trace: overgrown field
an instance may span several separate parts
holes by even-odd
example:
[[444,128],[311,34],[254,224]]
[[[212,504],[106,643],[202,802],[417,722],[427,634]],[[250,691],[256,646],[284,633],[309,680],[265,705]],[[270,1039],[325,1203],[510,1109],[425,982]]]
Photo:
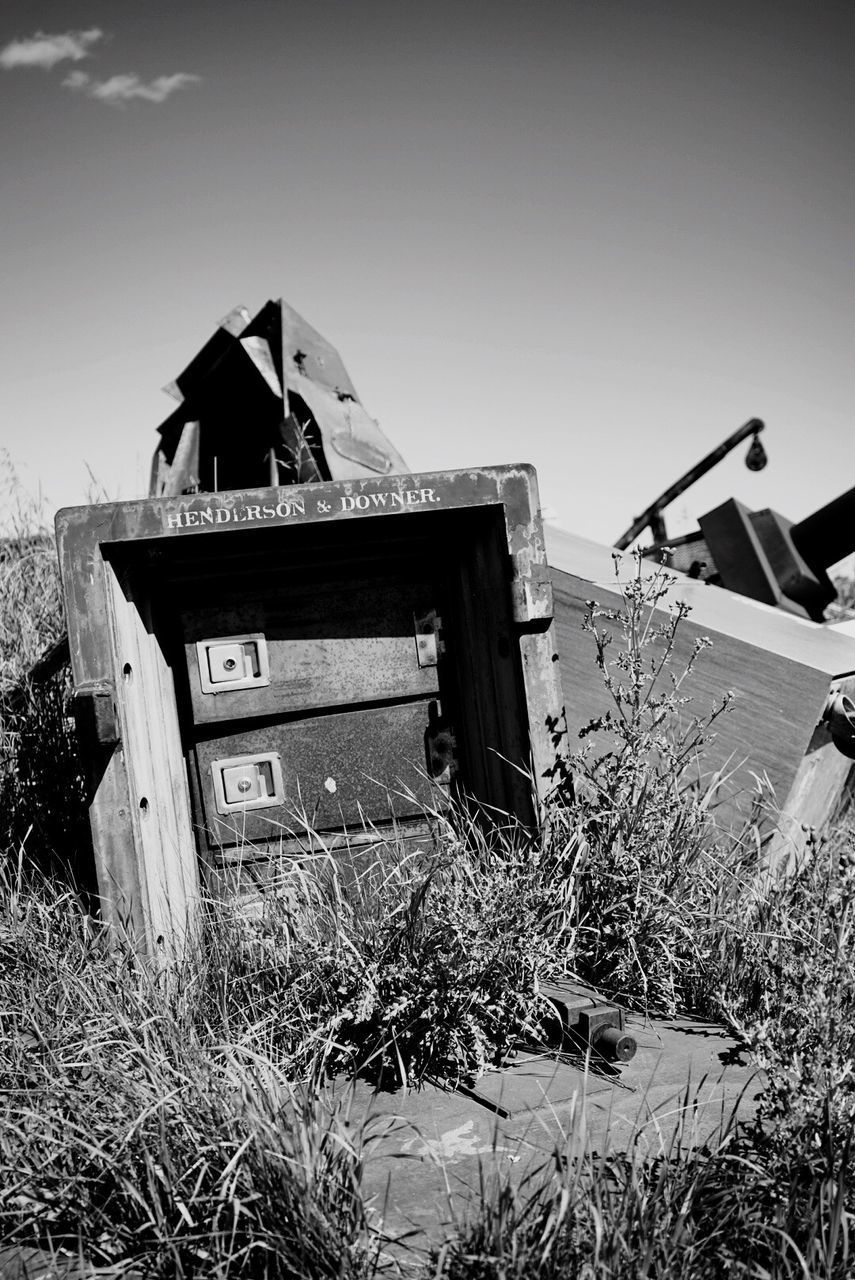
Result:
[[0,564],[0,692],[4,705],[0,790],[4,850],[0,876],[0,1275],[8,1248],[34,1263],[48,1255],[76,1259],[80,1274],[210,1277],[369,1277],[395,1269],[361,1193],[363,1142],[328,1099],[330,1076],[359,1072],[386,1086],[471,1079],[539,1028],[546,1011],[538,987],[546,979],[572,974],[651,1014],[695,1013],[728,1023],[768,1075],[757,1120],[742,1128],[726,1125],[708,1149],[693,1151],[677,1140],[656,1159],[560,1152],[521,1188],[486,1186],[478,1210],[432,1259],[413,1259],[409,1274],[447,1280],[583,1277],[852,1277],[855,1273],[851,1152],[855,1097],[855,843],[847,830],[811,838],[797,874],[784,881],[756,875],[764,847],[758,826],[725,839],[714,826],[714,787],[699,791],[692,768],[727,701],[692,720],[668,658],[681,613],[651,612],[664,580],[638,570],[625,585],[622,614],[591,617],[591,659],[604,674],[603,715],[569,763],[557,763],[554,794],[536,835],[508,825],[489,834],[462,813],[435,813],[436,844],[429,854],[390,848],[381,859],[355,855],[346,875],[328,856],[282,866],[277,888],[251,919],[210,908],[203,947],[170,983],[145,971],[124,941],[100,926],[65,870],[86,847],[82,783],[67,715],[65,674],[14,695],[23,674],[62,627],[53,554],[30,507],[7,532]]

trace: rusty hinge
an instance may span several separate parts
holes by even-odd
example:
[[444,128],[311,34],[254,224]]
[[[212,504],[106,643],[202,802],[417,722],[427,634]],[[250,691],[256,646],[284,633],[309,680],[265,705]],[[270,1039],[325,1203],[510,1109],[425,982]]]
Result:
[[442,633],[443,629],[441,617],[434,608],[421,614],[414,614],[414,629],[418,664],[420,668],[437,667],[439,659],[446,652]]
[[429,776],[443,788],[448,789],[458,772],[457,744],[454,729],[447,717],[442,714],[439,705],[436,701],[431,701],[428,708],[429,722],[425,735],[426,760]]

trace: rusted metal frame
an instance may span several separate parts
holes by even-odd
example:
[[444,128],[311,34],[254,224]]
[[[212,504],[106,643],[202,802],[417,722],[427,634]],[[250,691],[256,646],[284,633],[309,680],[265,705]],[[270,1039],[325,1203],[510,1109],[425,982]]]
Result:
[[[176,851],[137,855],[146,842],[140,815],[139,779],[145,775],[153,744],[138,742],[145,721],[139,700],[151,693],[159,714],[167,702],[170,717],[177,715],[165,667],[142,650],[156,644],[152,626],[146,626],[143,598],[123,570],[148,543],[242,528],[361,518],[498,505],[503,509],[508,542],[512,612],[519,635],[533,755],[538,793],[546,791],[546,723],[560,711],[561,697],[551,632],[551,593],[533,469],[521,466],[334,482],[310,486],[164,498],[66,510],[57,517],[58,542],[68,603],[71,667],[78,696],[97,700],[90,722],[91,811],[99,887],[107,918],[130,929],[153,945],[152,930],[160,928],[165,950],[174,955],[183,935],[174,914],[187,906],[194,886],[185,883],[171,909],[167,902],[155,922],[153,903],[169,878],[163,859]],[[192,841],[187,786],[176,721],[173,737],[178,746],[163,764],[164,808],[172,840]],[[158,668],[147,686],[132,696],[123,684],[122,625],[135,631],[141,658]],[[114,743],[106,708],[114,696],[120,741]],[[187,880],[190,854],[179,851],[179,880]],[[153,887],[146,880],[152,873],[158,881]]]
[[150,487],[150,495],[173,496],[200,484],[200,407],[213,395],[212,388],[225,384],[231,386],[246,376],[259,377],[273,396],[283,400],[279,332],[279,305],[269,301],[252,320],[244,308],[235,308],[222,322],[214,334],[166,391],[180,401],[180,406],[159,428],[161,442],[154,454]]
[[[290,484],[407,471],[405,461],[362,406],[338,352],[294,310],[281,300],[267,303],[251,321],[241,308],[232,313],[168,389],[181,401],[179,408],[160,426],[161,440],[153,461],[150,491],[152,496],[174,495],[192,488],[192,479],[209,472],[211,410],[226,394],[241,400],[242,388],[249,392],[259,378],[274,399],[269,421],[263,418],[270,435],[264,476],[251,476],[252,483]],[[208,473],[201,487],[216,490],[222,485]],[[236,443],[229,455],[239,456],[242,445]],[[198,418],[201,424],[201,457],[199,451],[200,426],[192,427]],[[232,468],[221,465],[220,474]]]
[[[333,480],[354,478],[368,471],[383,475],[408,472],[407,464],[363,406],[338,351],[296,311],[280,299],[282,375],[288,430],[297,441],[308,429],[316,427],[320,437],[323,464]],[[301,421],[297,404],[304,406],[311,418],[311,422]],[[304,470],[297,479],[309,479]]]

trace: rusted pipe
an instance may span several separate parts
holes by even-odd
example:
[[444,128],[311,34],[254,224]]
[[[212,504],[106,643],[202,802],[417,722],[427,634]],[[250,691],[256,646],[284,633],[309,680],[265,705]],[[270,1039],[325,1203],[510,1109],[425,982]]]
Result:
[[710,470],[748,435],[758,436],[765,428],[765,423],[758,418],[752,418],[735,431],[715,449],[661,494],[629,527],[614,544],[617,549],[625,550],[644,529],[650,526],[654,529],[657,542],[665,540],[665,527],[660,512]]

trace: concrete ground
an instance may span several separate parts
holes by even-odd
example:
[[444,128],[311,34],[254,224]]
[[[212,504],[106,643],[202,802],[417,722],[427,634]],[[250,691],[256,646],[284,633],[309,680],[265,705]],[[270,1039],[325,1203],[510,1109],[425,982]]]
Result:
[[[740,1054],[737,1043],[715,1024],[689,1020],[643,1022],[630,1016],[627,1027],[639,1044],[634,1060],[616,1067],[588,1068],[582,1060],[521,1052],[508,1066],[482,1077],[469,1092],[449,1092],[429,1085],[416,1091],[378,1094],[362,1083],[342,1085],[339,1100],[355,1134],[365,1125],[366,1136],[363,1191],[375,1221],[389,1240],[386,1255],[404,1271],[423,1267],[427,1251],[444,1240],[452,1223],[476,1208],[480,1184],[499,1175],[517,1184],[547,1162],[556,1147],[570,1153],[590,1149],[657,1153],[667,1149],[682,1123],[681,1142],[700,1146],[733,1115],[746,1120],[753,1111],[763,1081]],[[54,1259],[37,1249],[0,1248],[0,1280],[78,1280],[95,1272],[73,1259]],[[97,1273],[106,1280],[117,1274],[109,1269]]]
[[374,1214],[390,1241],[390,1255],[402,1263],[422,1261],[429,1246],[441,1243],[452,1221],[464,1217],[483,1180],[503,1174],[516,1183],[545,1163],[555,1148],[657,1152],[667,1149],[682,1122],[681,1142],[700,1147],[734,1115],[743,1120],[751,1116],[763,1081],[739,1052],[737,1043],[718,1025],[686,1019],[646,1022],[630,1018],[627,1026],[638,1041],[638,1052],[631,1062],[597,1071],[578,1060],[522,1053],[509,1065],[482,1078],[470,1092],[449,1092],[430,1086],[404,1093],[377,1093],[358,1083],[351,1101],[350,1122],[355,1126],[367,1121],[367,1143],[363,1187]]

